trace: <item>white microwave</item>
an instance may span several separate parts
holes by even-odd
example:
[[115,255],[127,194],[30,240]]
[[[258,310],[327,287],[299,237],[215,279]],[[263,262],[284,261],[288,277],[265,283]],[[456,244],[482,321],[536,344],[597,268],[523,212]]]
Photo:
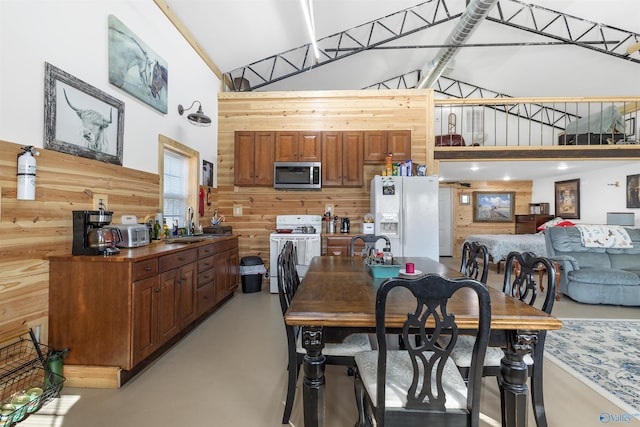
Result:
[[274,189],[317,190],[321,189],[321,162],[274,162]]

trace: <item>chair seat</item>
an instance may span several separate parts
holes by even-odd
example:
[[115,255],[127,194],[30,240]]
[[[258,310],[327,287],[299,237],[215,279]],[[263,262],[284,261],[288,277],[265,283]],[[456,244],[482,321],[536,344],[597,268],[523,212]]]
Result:
[[[354,334],[347,336],[341,343],[325,343],[322,353],[327,356],[341,356],[352,357],[360,352],[367,351],[372,349],[371,343],[368,334]],[[296,341],[296,351],[299,353],[305,353],[305,350],[302,345],[302,334],[298,334],[298,337]]]
[[[404,407],[406,404],[407,392],[411,384],[413,376],[413,370],[410,358],[406,350],[387,351],[387,371],[385,399],[387,407],[394,408]],[[463,378],[453,362],[450,358],[446,361],[442,377],[444,390],[447,397],[445,405],[446,409],[467,409],[467,387]],[[355,358],[360,377],[374,405],[377,400],[377,374],[378,350],[358,353]],[[433,383],[435,388],[435,372],[434,370]]]
[[[456,366],[463,368],[468,368],[471,364],[471,357],[475,340],[474,336],[462,335],[457,337],[458,338],[455,346],[451,354],[451,358],[454,362]],[[487,347],[485,358],[484,366],[499,366],[504,354],[503,349],[496,347]],[[533,365],[533,360],[530,354],[524,356],[523,361],[528,365]]]

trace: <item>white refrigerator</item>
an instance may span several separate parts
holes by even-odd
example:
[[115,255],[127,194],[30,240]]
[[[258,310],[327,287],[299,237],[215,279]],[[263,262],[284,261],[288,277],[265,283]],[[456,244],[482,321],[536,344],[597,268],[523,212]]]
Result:
[[437,176],[375,176],[371,182],[371,208],[375,221],[375,235],[386,235],[391,240],[391,251],[394,256],[413,257],[428,257],[437,261],[439,257],[439,212],[438,207],[439,185]]

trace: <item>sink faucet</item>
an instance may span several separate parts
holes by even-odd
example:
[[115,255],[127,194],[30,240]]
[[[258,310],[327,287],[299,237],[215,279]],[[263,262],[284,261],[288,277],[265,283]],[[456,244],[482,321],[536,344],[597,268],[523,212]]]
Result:
[[194,211],[192,207],[188,207],[187,212],[187,231],[188,235],[194,235],[195,233],[194,212]]

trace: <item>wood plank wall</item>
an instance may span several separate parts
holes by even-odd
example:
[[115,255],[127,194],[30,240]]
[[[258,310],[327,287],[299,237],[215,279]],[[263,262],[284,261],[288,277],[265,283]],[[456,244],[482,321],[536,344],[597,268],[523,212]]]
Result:
[[[437,173],[437,163],[433,161],[434,135],[432,115],[434,99],[432,90],[417,91],[392,90],[388,91],[275,92],[219,93],[218,142],[218,202],[220,211],[239,236],[240,256],[256,255],[262,257],[267,267],[269,263],[269,235],[275,228],[275,216],[281,214],[323,214],[326,204],[334,205],[334,213],[340,217],[346,216],[351,219],[352,232],[359,233],[363,216],[369,211],[369,188],[371,179],[382,171],[382,165],[364,165],[364,185],[360,188],[328,188],[318,192],[280,191],[262,187],[235,187],[233,169],[234,146],[234,132],[242,130],[373,130],[410,129],[412,137],[412,155],[414,163],[428,165],[429,174]],[[493,225],[482,224],[480,230],[471,223],[471,210],[460,209],[456,213],[455,244],[461,244],[472,227],[475,232],[504,232],[505,224]],[[493,191],[516,191],[524,193],[517,200],[519,212],[525,213],[531,196],[531,183],[492,183],[484,182],[472,185],[474,188]],[[234,206],[242,206],[242,215],[234,215]],[[515,227],[510,223],[512,234]]]
[[48,324],[48,290],[49,276],[48,255],[70,254],[72,239],[72,210],[93,209],[94,194],[107,195],[107,209],[114,211],[115,222],[120,222],[121,215],[132,214],[140,219],[159,211],[159,183],[158,175],[39,148],[40,155],[37,159],[36,201],[16,200],[16,173],[17,155],[21,152],[20,145],[0,140],[0,260],[0,331],[4,334],[40,325],[42,342],[47,342]]

